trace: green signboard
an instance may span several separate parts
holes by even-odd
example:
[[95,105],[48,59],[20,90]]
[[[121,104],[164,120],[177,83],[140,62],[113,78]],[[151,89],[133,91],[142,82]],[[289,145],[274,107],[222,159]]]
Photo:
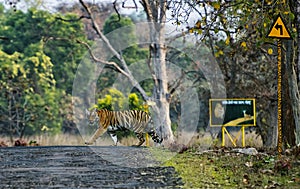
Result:
[[249,98],[241,99],[235,98],[237,99],[210,99],[209,103],[210,117],[210,125],[213,126],[247,126],[254,126],[256,125],[255,104],[255,99]]

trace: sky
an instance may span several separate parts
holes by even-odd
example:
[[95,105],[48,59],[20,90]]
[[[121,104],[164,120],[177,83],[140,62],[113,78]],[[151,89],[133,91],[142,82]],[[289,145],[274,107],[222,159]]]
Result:
[[[16,6],[17,9],[20,10],[25,10],[32,6],[37,6],[41,9],[43,9],[47,10],[51,12],[55,12],[55,7],[56,7],[61,4],[67,4],[71,6],[72,6],[72,4],[80,2],[77,0],[0,0],[0,4],[1,2],[5,7],[6,8],[10,8],[9,2],[15,2],[19,1]],[[98,3],[112,3],[115,1],[113,0],[84,0],[85,2]],[[133,6],[131,0],[127,0],[126,3],[126,5]],[[132,12],[132,10],[130,10],[127,9],[122,11]],[[123,0],[118,0],[118,2],[123,2]],[[139,5],[138,1],[137,2]]]
[[[21,10],[25,11],[29,8],[33,6],[35,6],[39,8],[40,9],[46,10],[53,13],[57,11],[56,10],[55,7],[59,6],[61,4],[72,6],[74,3],[78,3],[80,1],[76,0],[0,0],[0,3],[4,4],[5,8],[10,8],[9,2],[11,2],[15,1],[15,2],[19,1],[16,6],[17,10]],[[111,4],[116,0],[84,0],[85,2],[98,3],[111,3]],[[130,8],[131,9],[126,8],[122,8],[118,11],[123,14],[129,14],[136,11],[136,9]],[[134,6],[133,0],[118,0],[116,1],[120,3],[125,2],[125,6],[135,7]],[[142,7],[138,0],[135,0],[138,6],[142,11]],[[193,20],[192,17],[191,20]]]

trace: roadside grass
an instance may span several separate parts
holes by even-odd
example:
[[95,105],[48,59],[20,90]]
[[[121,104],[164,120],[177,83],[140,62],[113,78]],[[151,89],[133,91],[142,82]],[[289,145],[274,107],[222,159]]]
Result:
[[[32,141],[36,141],[36,143],[40,146],[80,146],[85,145],[85,140],[87,140],[92,136],[86,136],[70,134],[63,134],[51,135],[46,133],[44,134],[32,136],[26,136],[21,139],[26,142],[28,144]],[[125,137],[118,139],[121,141],[117,144],[120,146],[129,146],[134,145],[138,143],[138,139],[134,136],[128,136],[130,137]],[[94,145],[104,146],[108,146],[113,145],[113,141],[112,140],[108,134],[104,134],[104,135],[98,138]],[[14,141],[18,140],[17,136],[13,138],[13,141],[10,141],[10,137],[6,136],[0,136],[0,142],[3,142],[9,146],[14,146]],[[154,146],[153,141],[150,141],[150,146]]]
[[[184,182],[183,188],[290,188],[300,188],[300,159],[299,154],[282,155],[279,159],[275,149],[267,149],[263,147],[261,138],[253,133],[248,133],[245,138],[247,147],[254,147],[259,150],[259,153],[255,155],[247,155],[231,151],[235,148],[226,137],[226,145],[230,147],[221,148],[221,143],[216,140],[212,140],[211,137],[206,134],[192,137],[187,145],[188,150],[180,153],[171,151],[161,148],[150,148],[152,155],[165,166],[170,166],[174,167]],[[241,143],[237,143],[239,148],[242,148]],[[181,141],[188,140],[183,138],[182,137]],[[236,136],[237,133],[231,133]]]
[[[31,136],[26,136],[22,139],[28,143],[31,141],[35,141],[41,146],[71,145],[74,146],[80,145],[84,145],[85,140],[88,140],[90,136],[86,136],[71,134],[61,134],[53,135],[45,133],[44,134]],[[184,144],[189,147],[193,146],[197,146],[205,149],[209,148],[213,146],[219,146],[222,144],[217,140],[212,140],[212,139],[209,133],[194,134],[188,133],[181,133],[175,138],[176,143],[180,144]],[[253,133],[247,133],[246,136],[246,146],[262,147],[262,143],[260,137],[258,137]],[[130,146],[138,143],[138,139],[134,136],[130,136],[126,137],[121,137],[119,145],[123,146]],[[99,137],[95,143],[95,145],[113,145],[113,141],[108,134],[104,134],[103,136]],[[9,140],[11,139],[7,136],[0,136],[0,141],[2,141],[10,146],[15,144]],[[150,146],[156,146],[156,145],[149,136],[149,142]],[[226,136],[226,146],[231,147],[232,145]],[[241,145],[240,137],[236,144]],[[17,137],[14,137],[14,141],[18,139]],[[233,135],[237,135],[237,133],[232,133]],[[143,144],[146,145],[146,143]]]
[[188,152],[182,154],[178,154],[168,161],[163,164],[166,166],[173,166],[178,172],[183,179],[185,188],[299,188],[300,184],[300,170],[299,165],[294,165],[287,169],[283,167],[275,168],[279,161],[276,157],[268,155],[256,155],[252,156],[235,153],[223,152],[217,151],[219,152],[212,152],[200,154]]
[[276,154],[259,153],[256,155],[247,155],[235,152],[234,152],[228,148],[222,148],[201,152],[194,149],[191,149],[183,153],[179,153],[171,152],[161,148],[150,148],[153,155],[158,161],[162,162],[163,166],[173,166],[183,180],[184,184],[183,188],[288,188],[295,189],[300,187],[300,162],[299,157],[291,156],[283,156],[279,159]]

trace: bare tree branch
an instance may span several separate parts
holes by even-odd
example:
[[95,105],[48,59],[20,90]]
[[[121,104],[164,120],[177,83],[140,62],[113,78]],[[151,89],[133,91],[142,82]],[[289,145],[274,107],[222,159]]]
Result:
[[88,14],[91,20],[92,24],[93,27],[98,36],[102,39],[105,44],[115,57],[120,61],[121,65],[124,68],[119,67],[116,63],[109,62],[101,60],[98,60],[98,62],[106,63],[108,65],[115,66],[115,68],[128,78],[132,85],[137,88],[137,89],[140,93],[142,96],[144,100],[148,101],[150,99],[149,98],[145,91],[135,79],[132,74],[127,65],[126,62],[121,54],[117,52],[106,37],[101,31],[101,30],[96,22],[94,17],[90,9],[83,1],[84,0],[79,0],[80,3]]
[[141,0],[141,3],[144,8],[145,12],[146,12],[147,18],[149,22],[154,22],[153,17],[154,19],[153,14],[153,13],[151,9],[148,1],[146,0]]
[[130,77],[122,68],[117,65],[117,63],[113,62],[106,61],[101,59],[97,58],[92,51],[92,50],[89,45],[85,42],[79,40],[75,40],[79,43],[83,45],[87,48],[92,59],[96,62],[98,62],[106,65],[113,66],[117,71],[121,73],[125,76],[130,79]]
[[159,4],[160,8],[159,11],[160,9],[159,16],[159,23],[164,24],[166,23],[162,23],[165,21],[166,15],[166,1],[164,0],[160,0]]
[[9,38],[4,36],[0,36],[0,40],[9,40]]
[[169,93],[172,95],[182,83],[185,76],[185,74],[183,70],[181,70],[181,74],[179,78],[175,80],[171,83],[169,85]]
[[118,20],[115,22],[119,22],[121,19],[120,13],[119,12],[116,6],[117,4],[117,0],[115,0],[113,3],[113,7],[118,16]]
[[134,4],[134,6],[129,6],[127,5],[125,6],[127,0],[124,0],[122,3],[122,8],[128,8],[132,9],[133,8],[137,10],[135,11],[138,11],[138,7],[136,1],[134,0],[132,0]]
[[78,18],[74,19],[66,19],[59,16],[56,17],[57,20],[65,21],[66,22],[76,22],[81,20],[82,19],[87,18],[85,19],[90,19],[90,17],[89,16],[85,16],[83,15]]

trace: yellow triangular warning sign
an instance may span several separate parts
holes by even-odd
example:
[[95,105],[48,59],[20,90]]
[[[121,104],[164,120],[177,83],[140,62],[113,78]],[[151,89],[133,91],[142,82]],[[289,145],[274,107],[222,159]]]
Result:
[[272,26],[268,34],[268,37],[277,38],[281,38],[290,39],[291,37],[291,35],[283,21],[283,20],[280,15],[278,15],[276,20],[274,24]]

